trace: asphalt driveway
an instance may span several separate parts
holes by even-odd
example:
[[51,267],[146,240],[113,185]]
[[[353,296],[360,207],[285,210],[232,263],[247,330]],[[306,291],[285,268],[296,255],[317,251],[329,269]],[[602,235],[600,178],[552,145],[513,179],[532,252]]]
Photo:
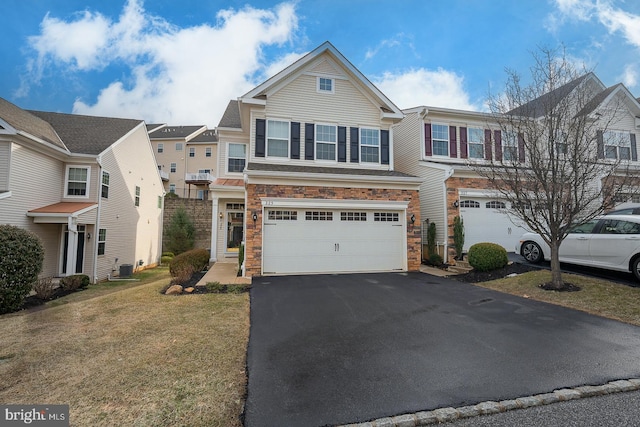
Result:
[[640,328],[555,306],[496,292],[459,282],[418,273],[367,274],[267,277],[254,279],[251,292],[251,325],[248,352],[248,393],[245,411],[245,426],[319,426],[368,421],[377,418],[450,406],[457,407],[489,400],[500,400],[548,392],[556,389],[640,376]]

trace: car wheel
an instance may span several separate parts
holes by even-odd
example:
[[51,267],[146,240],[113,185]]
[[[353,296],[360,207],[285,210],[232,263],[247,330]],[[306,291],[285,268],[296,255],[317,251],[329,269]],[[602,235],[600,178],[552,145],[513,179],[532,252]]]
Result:
[[533,263],[538,263],[542,261],[543,257],[543,253],[541,247],[536,243],[531,241],[527,241],[522,245],[521,254],[528,262]]
[[640,281],[640,256],[639,256],[635,258],[632,263],[632,272],[634,275],[635,279]]

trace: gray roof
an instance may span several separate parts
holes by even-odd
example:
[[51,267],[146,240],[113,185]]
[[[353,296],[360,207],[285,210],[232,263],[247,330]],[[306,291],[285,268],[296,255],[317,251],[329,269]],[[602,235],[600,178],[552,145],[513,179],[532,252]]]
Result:
[[399,177],[402,178],[418,178],[414,176],[396,171],[369,169],[341,168],[337,167],[328,167],[308,166],[296,165],[276,164],[254,163],[248,163],[246,167],[246,171],[257,171],[286,172],[300,174],[337,174],[359,176]]
[[146,124],[147,133],[148,132],[152,132],[159,129],[160,128],[165,126],[167,124]]
[[207,129],[202,132],[190,140],[189,142],[218,142],[218,136],[216,130],[212,129]]
[[536,117],[541,117],[553,109],[561,100],[567,96],[582,82],[592,73],[588,73],[567,83],[524,104],[507,112],[510,115],[515,115],[535,118]]
[[615,85],[605,89],[593,97],[577,114],[577,116],[586,115],[594,111],[612,92],[623,84],[619,83]]
[[94,155],[99,154],[128,133],[141,123],[143,120],[112,118],[59,113],[34,111],[29,112],[48,122],[55,130],[69,150],[73,153],[89,154]]
[[234,128],[241,129],[241,118],[239,106],[239,102],[236,100],[231,100],[228,105],[217,127],[230,128]]
[[2,98],[0,98],[0,117],[17,130],[25,132],[33,136],[48,142],[66,151],[66,147],[50,123],[31,113],[18,107]]
[[204,128],[206,128],[205,125],[190,125],[188,126],[165,126],[150,133],[149,135],[151,139],[168,139],[185,138],[191,135]]

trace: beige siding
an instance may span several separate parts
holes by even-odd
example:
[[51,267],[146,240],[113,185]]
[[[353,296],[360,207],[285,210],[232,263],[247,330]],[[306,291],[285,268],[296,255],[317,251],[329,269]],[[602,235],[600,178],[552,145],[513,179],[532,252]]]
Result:
[[322,60],[310,69],[311,72],[316,73],[331,75],[343,75],[339,68],[332,61],[326,60]]
[[[195,145],[188,144],[187,149],[186,156],[186,173],[196,173],[200,170],[207,169],[211,170],[211,175],[216,176],[217,170],[217,144]],[[195,157],[189,157],[189,149],[195,148]],[[211,148],[211,157],[206,157],[206,148]]]
[[[158,263],[161,249],[162,209],[158,207],[158,198],[163,192],[163,186],[158,174],[154,155],[144,126],[140,126],[123,140],[103,153],[102,160],[103,169],[110,173],[110,186],[109,197],[101,200],[101,214],[99,228],[107,230],[105,255],[98,256],[97,278],[102,281],[114,268],[117,272],[121,264],[131,264],[136,265],[139,260],[143,260],[143,266]],[[136,186],[140,186],[140,206],[136,207],[134,203]]]
[[11,153],[12,145],[10,141],[0,141],[0,193],[10,191],[10,182],[9,178],[11,157]]

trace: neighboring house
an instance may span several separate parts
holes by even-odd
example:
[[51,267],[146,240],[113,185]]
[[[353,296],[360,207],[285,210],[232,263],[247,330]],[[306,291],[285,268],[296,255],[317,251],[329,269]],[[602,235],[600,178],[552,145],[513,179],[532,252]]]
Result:
[[[404,110],[405,118],[395,129],[395,156],[398,170],[425,178],[420,190],[422,227],[433,221],[436,225],[437,240],[443,251],[446,259],[455,255],[453,247],[453,223],[455,215],[464,219],[465,240],[464,251],[477,242],[495,242],[512,252],[525,227],[522,223],[508,215],[508,205],[490,185],[471,168],[471,164],[511,156],[526,166],[527,160],[522,146],[517,139],[502,135],[491,114],[423,106]],[[607,89],[593,73],[589,73],[557,89],[551,98],[570,93],[578,87],[587,87],[592,95],[591,101],[580,114],[593,114],[599,110],[606,111],[606,106],[614,99],[623,99],[628,110],[609,132],[618,132],[626,143],[619,146],[606,146],[606,134],[601,151],[609,157],[628,159],[633,162],[638,162],[636,142],[636,133],[640,127],[640,105],[621,83]],[[550,98],[547,94],[511,112],[537,118],[542,112],[541,106]]]
[[88,275],[93,282],[105,279],[110,275],[117,274],[122,264],[131,264],[142,268],[157,264],[160,258],[162,225],[163,189],[144,122],[137,120],[97,117],[23,110],[0,97],[0,223],[14,225],[32,231],[41,238],[45,249],[44,267],[41,275],[58,277],[79,273]]
[[215,179],[216,172],[218,145],[218,138],[215,130],[208,130],[205,125],[184,126],[148,125],[149,135],[160,173],[167,193],[173,193],[182,198],[209,199],[210,186]]
[[212,259],[217,260],[237,256],[238,245],[245,240],[245,276],[284,274],[418,270],[420,263],[420,218],[418,189],[422,179],[394,170],[394,127],[403,117],[403,113],[332,45],[326,42],[296,62],[239,98],[230,102],[218,126],[219,145],[218,178],[212,185],[213,208]]

